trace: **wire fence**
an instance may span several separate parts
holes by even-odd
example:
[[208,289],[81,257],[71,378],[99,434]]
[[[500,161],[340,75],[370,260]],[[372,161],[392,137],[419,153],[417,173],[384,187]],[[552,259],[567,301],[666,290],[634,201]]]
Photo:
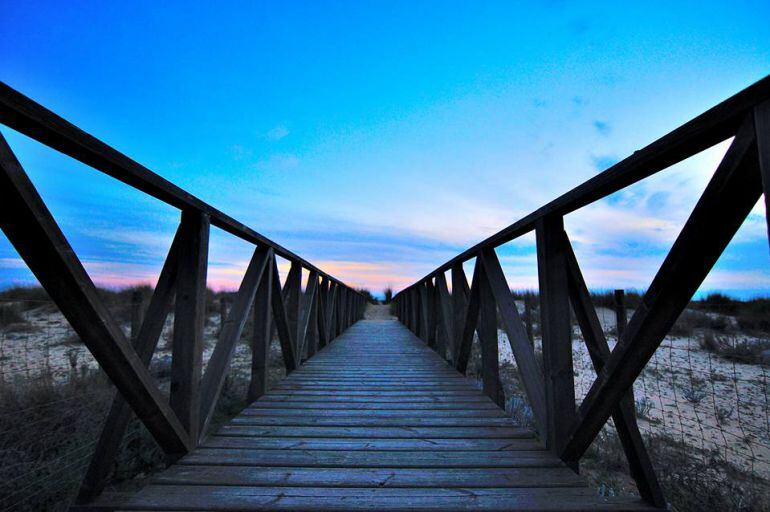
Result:
[[[58,310],[40,288],[4,292],[8,298],[0,298],[0,461],[0,511],[67,510],[74,501],[94,453],[104,420],[115,395],[115,389],[97,363]],[[138,488],[150,474],[165,467],[163,454],[142,424],[135,418],[129,425],[110,475],[108,490],[125,490]],[[211,429],[238,412],[245,405],[251,369],[251,354],[249,344],[251,327],[248,323],[233,359]],[[167,320],[150,368],[162,391],[168,393],[173,335],[173,313]],[[228,302],[226,294],[216,297],[210,294],[204,337],[204,367],[214,347]],[[129,338],[137,317],[134,292],[104,292],[112,312]],[[282,372],[278,344],[272,349],[271,382],[281,378]],[[140,311],[146,304],[149,290],[143,290],[145,300],[139,304]],[[28,298],[30,294],[44,296],[40,298]],[[22,293],[28,297],[18,297],[13,294]]]
[[[633,387],[638,423],[665,491],[675,510],[768,510],[770,489],[770,330],[762,318],[770,301],[761,299],[744,303],[727,299],[728,304],[714,304],[707,300],[692,302],[657,350]],[[622,450],[610,420],[584,459],[583,468],[603,495],[618,495],[636,492]],[[511,414],[522,423],[532,425],[532,414],[519,382],[514,360],[504,331],[498,330],[502,378]],[[578,326],[573,323],[573,363],[576,403],[580,404],[597,376]],[[606,295],[594,296],[596,310],[611,349],[617,342],[616,309]],[[529,293],[530,311],[525,308],[523,294],[518,294],[518,308],[532,336],[537,357],[543,363],[535,294]],[[628,312],[629,317],[635,311],[631,303]]]

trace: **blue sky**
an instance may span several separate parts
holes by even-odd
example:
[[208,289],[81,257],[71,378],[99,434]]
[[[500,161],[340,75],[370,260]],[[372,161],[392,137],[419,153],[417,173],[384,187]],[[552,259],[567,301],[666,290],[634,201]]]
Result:
[[[253,2],[216,7],[210,3],[133,2],[129,5],[95,2],[50,3],[6,0],[0,20],[0,79],[188,190],[352,284],[378,289],[405,286],[468,246],[497,231],[770,72],[770,5],[766,2],[619,3],[548,2]],[[1,128],[96,282],[114,286],[154,281],[178,219],[178,212],[8,129]],[[724,151],[723,144],[567,218],[566,224],[590,287],[645,289]],[[720,290],[746,297],[770,294],[770,268],[763,206],[759,204],[704,285],[704,290]],[[235,287],[250,256],[250,246],[214,230],[209,281],[215,287]],[[536,287],[534,238],[527,236],[498,250],[512,287]],[[0,237],[0,286],[31,282],[31,276],[6,239]]]

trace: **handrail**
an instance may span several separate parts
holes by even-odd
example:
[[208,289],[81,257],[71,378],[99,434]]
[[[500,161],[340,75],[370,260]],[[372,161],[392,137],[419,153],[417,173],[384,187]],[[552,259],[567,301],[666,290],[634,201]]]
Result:
[[293,262],[298,262],[305,268],[342,285],[346,284],[324,272],[306,260],[193,195],[86,132],[4,83],[0,81],[0,123],[5,125],[126,184],[181,210],[193,209],[209,215],[211,224],[248,242],[272,248],[276,255]]
[[[497,341],[498,315],[509,342],[538,431],[547,447],[574,469],[611,416],[642,498],[658,508],[667,505],[637,425],[631,387],[764,191],[770,232],[770,75],[714,107],[518,221],[459,254],[398,293],[392,300],[398,319],[454,365],[457,370],[465,374],[475,333],[479,339],[484,392],[500,405],[505,399],[500,379]],[[619,317],[618,325],[626,325],[611,352],[564,225],[563,217],[731,137],[735,137],[628,324]],[[522,322],[495,248],[533,230],[536,234],[542,355],[542,369],[536,360],[533,334]],[[570,310],[574,313],[597,375],[580,406],[576,409]],[[470,288],[462,264],[473,258],[476,262]],[[451,270],[452,293],[448,291],[446,271]],[[525,313],[529,319],[529,304],[525,303]]]
[[482,249],[499,246],[534,230],[538,220],[550,215],[563,216],[608,196],[733,136],[744,117],[755,107],[770,97],[770,74],[736,94],[631,155],[524,217],[459,254],[400,292],[401,293],[422,282],[450,269],[453,265],[470,260]]
[[[112,403],[79,495],[79,501],[91,501],[104,487],[133,413],[139,418],[171,461],[186,454],[204,439],[222,393],[235,350],[249,316],[253,310],[252,360],[248,399],[253,402],[267,390],[269,348],[276,331],[286,372],[291,372],[362,317],[366,301],[364,295],[300,257],[158,175],[0,81],[0,123],[7,126],[181,210],[179,225],[143,318],[132,344],[101,299],[90,277],[2,134],[0,133],[0,228],[120,393]],[[204,372],[202,362],[206,288],[211,224],[256,245],[254,251]],[[170,393],[166,400],[148,369],[167,318],[173,309],[174,315]],[[283,286],[279,278],[276,255],[287,259],[292,264]],[[302,268],[310,271],[303,292]]]

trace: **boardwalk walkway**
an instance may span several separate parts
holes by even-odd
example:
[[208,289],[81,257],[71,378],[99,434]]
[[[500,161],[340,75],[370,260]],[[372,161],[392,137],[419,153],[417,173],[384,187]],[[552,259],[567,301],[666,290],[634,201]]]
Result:
[[469,381],[449,367],[435,353],[398,322],[391,320],[361,320],[199,447],[156,478],[139,493],[127,497],[103,496],[98,504],[122,510],[548,510],[642,509],[640,502],[612,501],[601,498],[551,453],[544,450],[531,433],[519,427]]

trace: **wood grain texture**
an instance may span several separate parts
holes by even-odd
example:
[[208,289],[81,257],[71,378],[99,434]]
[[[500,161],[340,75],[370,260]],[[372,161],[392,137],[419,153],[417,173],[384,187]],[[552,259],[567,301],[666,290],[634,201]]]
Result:
[[[581,477],[568,468],[528,430],[518,426],[473,383],[445,364],[441,357],[398,322],[386,320],[359,321],[299,368],[276,389],[268,392],[186,457],[156,477],[140,492],[123,498],[104,496],[93,508],[127,510],[507,510],[595,509],[630,510],[645,509],[638,501],[607,501],[588,488]],[[422,391],[412,378],[417,374],[422,384],[434,380],[441,385]],[[351,386],[356,390],[334,391],[340,385]],[[322,382],[335,386],[324,392]]]

